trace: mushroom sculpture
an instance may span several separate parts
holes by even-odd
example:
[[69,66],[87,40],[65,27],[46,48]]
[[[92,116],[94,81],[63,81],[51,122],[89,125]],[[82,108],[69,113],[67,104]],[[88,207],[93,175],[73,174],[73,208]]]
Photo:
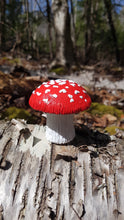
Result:
[[90,104],[91,104],[91,100],[85,89],[81,86],[71,80],[58,79],[56,80],[51,80],[47,82],[45,82],[33,91],[29,100],[29,104],[33,109],[41,111],[47,113],[46,135],[46,137],[50,142],[58,144],[62,144],[70,142],[75,136],[75,131],[73,123],[73,114],[84,110],[88,108],[89,108]]

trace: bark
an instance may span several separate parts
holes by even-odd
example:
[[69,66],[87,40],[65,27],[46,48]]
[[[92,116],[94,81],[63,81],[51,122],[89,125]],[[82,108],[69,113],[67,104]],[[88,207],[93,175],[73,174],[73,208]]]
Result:
[[75,140],[70,145],[57,145],[48,143],[45,137],[44,131],[44,127],[37,125],[28,125],[23,122],[15,120],[10,121],[12,122],[0,122],[0,195],[0,217],[7,220],[11,219],[15,220],[22,219],[47,220],[51,219],[58,220],[62,219],[69,220],[67,219],[76,220],[81,219],[86,220],[90,219],[94,220],[99,219],[111,220],[124,219],[123,199],[124,191],[124,156],[123,139],[119,143],[117,139],[110,142],[107,135],[97,132],[93,132],[82,126],[83,134],[81,129],[76,131],[77,135]]
[[1,0],[1,5],[0,3],[1,8],[0,11],[1,17],[0,21],[1,19],[0,28],[0,42],[1,50],[5,50],[5,12],[6,0]]
[[48,26],[48,30],[49,44],[50,58],[51,60],[53,58],[53,54],[52,41],[52,26],[51,22],[52,24],[51,17],[51,9],[50,5],[49,0],[46,0],[47,6],[47,16]]
[[108,19],[109,24],[111,32],[113,39],[115,50],[115,54],[117,63],[121,62],[120,61],[120,54],[119,50],[117,37],[116,32],[116,31],[113,20],[112,15],[112,5],[111,0],[104,0],[104,3],[106,8]]
[[27,50],[30,50],[31,46],[31,33],[29,19],[29,4],[28,0],[25,0],[26,14],[26,25],[27,39]]
[[70,17],[68,9],[68,4],[67,0],[61,1],[63,0],[53,0],[52,2],[52,6],[53,18],[54,26],[56,37],[56,56],[54,61],[52,65],[55,65],[70,66],[74,61],[73,45],[72,42],[71,38],[70,21]]
[[73,2],[74,1],[70,0],[71,8],[71,20],[72,26],[71,24],[72,28],[72,38],[74,49],[75,50],[76,43],[75,40],[75,25],[76,21],[75,16],[75,12],[73,4]]
[[85,39],[85,63],[87,64],[90,59],[92,47],[92,31],[91,22],[92,18],[91,14],[92,0],[87,0],[85,4],[85,14],[86,24]]

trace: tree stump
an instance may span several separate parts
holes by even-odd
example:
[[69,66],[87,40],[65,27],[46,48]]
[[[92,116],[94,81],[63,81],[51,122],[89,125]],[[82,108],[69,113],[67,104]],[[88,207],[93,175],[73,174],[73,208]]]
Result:
[[86,220],[118,220],[124,220],[124,147],[123,140],[115,137],[113,141],[110,140],[108,136],[99,132],[91,131],[83,125],[76,129],[76,137],[74,141],[67,145],[60,145],[50,144],[45,137],[45,127],[37,125],[29,125],[21,121],[15,119],[10,122],[1,121],[0,124],[0,219],[11,220],[21,220],[19,219],[32,220],[63,220],[77,220],[81,219]]

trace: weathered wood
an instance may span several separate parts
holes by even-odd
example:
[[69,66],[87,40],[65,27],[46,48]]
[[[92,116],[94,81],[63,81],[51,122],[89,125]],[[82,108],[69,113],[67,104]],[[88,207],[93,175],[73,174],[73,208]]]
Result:
[[45,137],[45,127],[37,125],[27,125],[24,123],[13,119],[11,122],[0,122],[0,219],[10,220],[31,219],[35,220],[40,219],[47,220],[51,219],[60,220],[64,219],[67,220],[76,220],[81,219],[88,220],[92,219],[93,220],[117,220],[115,219],[124,220],[124,144],[123,140],[115,138],[112,142],[107,136],[98,132],[93,132],[84,127],[76,130],[77,134],[76,139],[68,145],[57,145],[48,143]]

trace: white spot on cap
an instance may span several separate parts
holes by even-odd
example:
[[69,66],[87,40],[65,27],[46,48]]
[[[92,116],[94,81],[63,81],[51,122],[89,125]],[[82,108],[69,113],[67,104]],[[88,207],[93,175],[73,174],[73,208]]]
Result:
[[36,93],[39,97],[41,94],[40,92],[36,92]]
[[68,97],[70,98],[74,97],[70,94],[68,94]]
[[69,80],[69,82],[73,82],[75,81]]
[[35,90],[31,93],[34,94],[35,94]]
[[78,96],[82,99],[83,99],[83,96]]
[[63,89],[58,92],[60,93],[64,93],[68,92],[64,89]]
[[84,90],[83,91],[84,93],[88,93]]
[[64,82],[60,82],[59,85],[63,85],[67,83],[63,81]]
[[42,87],[40,86],[42,85],[38,86],[38,88]]
[[67,86],[65,86],[65,88],[70,88]]
[[53,85],[54,88],[58,88],[58,86],[57,85]]
[[83,100],[86,102],[87,102],[87,99]]
[[45,92],[46,93],[50,92],[50,89],[46,89]]
[[51,95],[55,98],[57,98],[57,94],[55,94]]
[[48,87],[51,85],[46,84],[43,86]]
[[47,103],[48,103],[48,97],[47,99],[43,99],[44,102]]
[[70,102],[74,102],[74,98],[73,100],[71,97]]
[[58,83],[60,83],[62,81],[58,79],[58,80],[55,81]]
[[48,83],[46,82],[45,82],[41,84],[43,84],[44,85]]
[[69,84],[74,87],[75,87],[76,84],[74,83]]
[[76,94],[81,93],[77,90],[75,90],[74,93]]
[[56,83],[54,82],[56,81],[52,80],[48,83],[52,85]]

